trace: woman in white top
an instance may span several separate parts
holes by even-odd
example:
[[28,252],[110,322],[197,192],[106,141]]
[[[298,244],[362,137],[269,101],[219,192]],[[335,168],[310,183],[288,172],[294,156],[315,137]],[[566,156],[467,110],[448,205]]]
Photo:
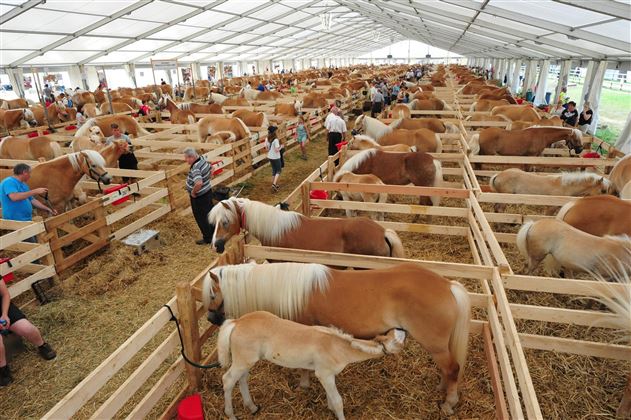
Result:
[[284,146],[280,144],[280,142],[276,135],[277,127],[275,126],[269,126],[267,139],[265,141],[266,150],[268,151],[267,156],[272,169],[272,191],[277,192],[280,188],[278,181],[282,170],[281,155],[281,151]]

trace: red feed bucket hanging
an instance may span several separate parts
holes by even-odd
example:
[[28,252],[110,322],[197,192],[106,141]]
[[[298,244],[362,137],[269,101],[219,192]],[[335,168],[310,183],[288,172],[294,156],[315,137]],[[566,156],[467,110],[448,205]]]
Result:
[[[105,195],[121,190],[124,188],[128,187],[128,184],[122,184],[114,186],[104,189],[103,192]],[[128,195],[126,196],[121,198],[113,202],[112,205],[116,206],[121,204],[129,200],[131,196],[132,195]]]
[[309,196],[310,194],[310,198],[316,200],[326,200],[328,197],[327,191],[323,190],[311,190]]
[[[11,282],[15,280],[14,274],[15,273],[11,272],[1,277],[4,282],[7,283]],[[0,264],[7,263],[8,263],[9,267],[11,267],[10,258],[0,258]]]
[[336,144],[337,149],[339,152],[342,148],[344,146],[348,144],[348,141],[343,141],[341,142]]

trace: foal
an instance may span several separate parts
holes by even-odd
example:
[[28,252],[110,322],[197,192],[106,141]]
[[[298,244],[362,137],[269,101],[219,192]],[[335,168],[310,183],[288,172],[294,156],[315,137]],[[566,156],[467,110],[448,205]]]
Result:
[[[222,377],[225,400],[225,414],[231,419],[235,419],[232,403],[232,392],[237,380],[246,407],[254,414],[260,409],[252,400],[247,383],[250,369],[260,360],[266,360],[283,367],[313,370],[326,391],[328,407],[335,413],[338,419],[344,419],[342,399],[335,385],[335,378],[348,364],[380,357],[387,353],[398,353],[403,347],[406,335],[404,330],[392,329],[385,335],[380,335],[371,340],[356,339],[334,327],[308,326],[280,318],[268,312],[258,311],[249,313],[236,320],[226,320],[221,326],[217,342],[218,358],[222,367],[231,367]],[[301,379],[301,387],[309,387],[308,371],[304,370]]]

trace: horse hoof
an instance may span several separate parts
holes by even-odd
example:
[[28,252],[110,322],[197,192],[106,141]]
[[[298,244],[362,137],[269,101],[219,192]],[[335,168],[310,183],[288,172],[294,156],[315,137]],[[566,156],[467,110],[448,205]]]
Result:
[[260,404],[259,406],[255,406],[253,410],[250,410],[252,415],[257,415],[260,410]]
[[440,405],[441,411],[443,413],[448,416],[450,416],[454,414],[454,411],[452,407],[448,403],[444,403]]

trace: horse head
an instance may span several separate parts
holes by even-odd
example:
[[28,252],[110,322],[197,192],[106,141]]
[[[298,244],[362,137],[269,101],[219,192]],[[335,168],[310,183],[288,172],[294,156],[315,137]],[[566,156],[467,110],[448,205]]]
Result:
[[69,155],[68,156],[73,167],[76,171],[77,169],[99,183],[99,189],[101,182],[108,186],[111,182],[112,178],[108,173],[105,168],[106,163],[101,154],[93,150],[86,150]]
[[89,127],[89,136],[90,140],[97,144],[101,144],[105,138],[105,137],[99,126],[95,125],[91,127]]
[[34,114],[31,110],[27,108],[23,108],[22,111],[22,120],[25,121],[28,126],[33,127],[37,126],[37,121]]
[[566,139],[567,143],[568,149],[573,150],[578,156],[583,150],[582,135],[583,133],[578,129],[572,128],[574,129],[569,129],[569,133]]
[[218,253],[223,253],[225,249],[225,245],[230,238],[240,233],[243,224],[245,224],[245,215],[244,210],[240,205],[240,199],[234,198],[230,198],[221,202],[213,207],[208,216],[208,220],[211,225],[215,227],[212,240],[212,244]]
[[365,115],[363,114],[359,116],[358,116],[354,124],[354,131],[356,131],[356,133],[360,133],[365,130],[364,124],[365,120]]
[[207,318],[209,322],[215,325],[220,325],[225,321],[224,301],[220,286],[219,278],[221,274],[222,267],[216,267],[208,272],[204,278],[202,288],[203,303],[208,312]]

